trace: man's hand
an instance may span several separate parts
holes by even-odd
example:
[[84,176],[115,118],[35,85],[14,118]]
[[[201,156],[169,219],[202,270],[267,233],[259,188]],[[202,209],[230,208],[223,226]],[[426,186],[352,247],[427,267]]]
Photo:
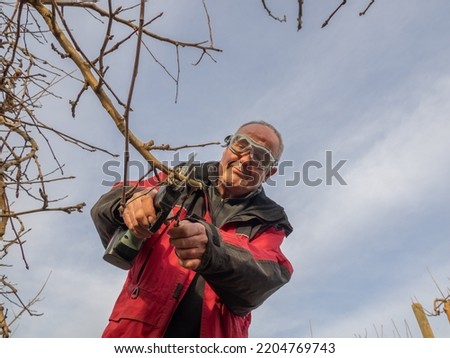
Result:
[[155,190],[136,192],[127,202],[122,216],[125,224],[130,230],[136,238],[143,239],[148,237],[152,234],[148,229],[152,222],[155,220],[156,216],[153,200],[156,194]]
[[172,228],[168,231],[171,245],[175,248],[175,252],[179,260],[179,264],[184,267],[193,270],[199,267],[202,257],[206,250],[206,246],[208,242],[208,239],[205,228],[202,224],[185,220],[179,223],[179,225]]

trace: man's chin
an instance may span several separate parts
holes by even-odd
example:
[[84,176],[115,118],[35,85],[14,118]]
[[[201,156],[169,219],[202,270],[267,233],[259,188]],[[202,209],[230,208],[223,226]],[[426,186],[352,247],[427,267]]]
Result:
[[249,179],[248,177],[242,178],[233,177],[233,178],[225,182],[223,182],[224,186],[226,187],[228,191],[250,192],[254,190],[257,186],[252,180],[247,180]]

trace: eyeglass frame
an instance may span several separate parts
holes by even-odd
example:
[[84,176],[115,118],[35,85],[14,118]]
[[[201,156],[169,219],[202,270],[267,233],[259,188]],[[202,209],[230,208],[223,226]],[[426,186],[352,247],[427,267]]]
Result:
[[[263,168],[267,170],[278,165],[278,159],[274,155],[271,150],[253,140],[252,138],[247,135],[240,133],[236,133],[231,135],[226,136],[224,140],[225,142],[225,146],[229,148],[231,152],[239,156],[244,154],[250,151],[251,158],[259,164]],[[254,147],[264,151],[270,156],[270,161],[268,165],[263,165],[260,160],[253,158],[252,153],[252,147]],[[231,142],[237,137],[241,137],[248,141],[250,145],[249,146],[250,148],[242,151],[238,151],[231,146]]]

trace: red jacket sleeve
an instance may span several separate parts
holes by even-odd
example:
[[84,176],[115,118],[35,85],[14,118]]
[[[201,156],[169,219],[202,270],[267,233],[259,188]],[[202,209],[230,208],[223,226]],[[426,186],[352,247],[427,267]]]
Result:
[[280,248],[285,236],[284,230],[280,230],[270,227],[250,241],[245,235],[237,234],[234,229],[226,230],[219,230],[209,223],[203,223],[207,228],[209,239],[206,252],[202,260],[202,264],[197,270],[205,279],[221,299],[233,313],[243,316],[260,305],[271,295],[290,280],[293,270],[292,265],[284,255]]

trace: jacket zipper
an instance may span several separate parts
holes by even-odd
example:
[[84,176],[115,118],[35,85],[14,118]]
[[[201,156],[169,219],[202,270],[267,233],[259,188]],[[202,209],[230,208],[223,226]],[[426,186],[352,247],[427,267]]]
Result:
[[221,198],[218,205],[215,207],[211,216],[214,222],[212,223],[216,225],[217,222],[216,218],[218,218],[219,214],[222,210],[224,206],[225,200],[226,199]]

